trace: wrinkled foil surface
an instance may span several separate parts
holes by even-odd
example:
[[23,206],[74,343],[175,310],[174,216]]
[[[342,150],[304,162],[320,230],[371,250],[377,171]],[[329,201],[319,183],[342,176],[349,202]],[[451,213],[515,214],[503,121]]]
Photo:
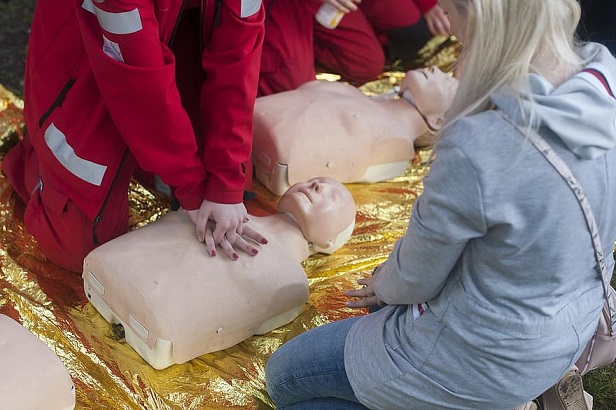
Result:
[[[274,407],[266,392],[264,370],[267,359],[275,349],[287,340],[311,328],[336,320],[366,313],[366,311],[346,308],[344,290],[357,286],[356,280],[371,273],[374,267],[386,259],[396,240],[404,234],[414,201],[422,190],[421,180],[428,170],[429,150],[417,155],[404,175],[390,181],[374,184],[347,184],[358,206],[356,226],[349,242],[333,255],[313,255],[303,263],[310,285],[310,298],[299,317],[289,324],[262,336],[255,336],[229,349],[201,356],[186,363],[174,365],[164,370],[154,370],[130,347],[120,332],[103,319],[85,297],[81,276],[56,267],[48,262],[13,211],[14,200],[12,189],[4,176],[0,176],[0,312],[16,320],[37,336],[55,352],[65,364],[76,386],[76,409],[269,409]],[[0,159],[23,134],[22,102],[0,85]],[[131,227],[135,228],[155,220],[167,211],[169,204],[134,182],[129,195],[131,203]],[[246,203],[249,213],[257,216],[275,212],[277,198],[255,180],[254,187],[256,198]],[[438,43],[427,49],[426,65],[436,65],[446,70],[455,58],[455,47]],[[370,95],[386,92],[402,78],[403,73],[385,73],[382,79],[364,86],[361,90]]]

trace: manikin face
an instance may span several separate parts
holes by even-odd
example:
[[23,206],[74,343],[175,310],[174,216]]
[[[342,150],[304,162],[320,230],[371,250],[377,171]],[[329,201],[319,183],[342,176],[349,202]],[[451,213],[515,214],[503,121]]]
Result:
[[443,117],[451,105],[457,89],[458,83],[457,79],[443,72],[435,66],[429,68],[412,70],[408,72],[402,82],[401,89],[408,89],[419,111],[427,117]]
[[356,210],[354,199],[346,187],[334,179],[327,177],[317,177],[304,182],[295,184],[287,190],[278,203],[278,211],[289,214],[295,219],[306,238],[321,247],[327,247],[329,242],[333,240],[354,221]]

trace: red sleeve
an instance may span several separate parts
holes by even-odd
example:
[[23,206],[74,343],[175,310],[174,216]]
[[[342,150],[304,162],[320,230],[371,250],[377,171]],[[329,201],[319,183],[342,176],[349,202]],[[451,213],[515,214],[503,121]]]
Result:
[[200,112],[202,135],[198,136],[203,141],[203,162],[207,175],[205,193],[205,199],[221,203],[240,203],[242,199],[245,183],[245,169],[250,158],[252,142],[253,110],[256,97],[264,31],[264,10],[260,0],[207,0],[210,12],[206,17],[206,21],[214,21],[212,26],[205,25],[205,45],[201,60],[206,78],[201,91]]
[[439,0],[413,0],[416,5],[420,10],[423,16],[426,12],[430,10],[437,5],[438,1]]
[[195,137],[189,118],[181,103],[175,80],[175,61],[172,53],[160,40],[153,0],[107,0],[100,3],[88,1],[83,2],[79,20],[83,39],[95,78],[111,117],[135,158],[143,169],[157,174],[169,185],[175,188],[175,193],[181,205],[187,209],[196,209],[201,205],[205,184],[205,172],[198,153]]

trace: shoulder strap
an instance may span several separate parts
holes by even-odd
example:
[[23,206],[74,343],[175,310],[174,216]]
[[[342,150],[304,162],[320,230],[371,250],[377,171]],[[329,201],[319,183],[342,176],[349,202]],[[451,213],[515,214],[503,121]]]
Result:
[[568,166],[561,158],[551,147],[547,141],[542,137],[532,128],[524,129],[514,122],[505,114],[499,110],[500,115],[523,135],[526,135],[533,144],[562,177],[571,189],[580,205],[594,246],[595,255],[604,291],[604,295],[610,312],[611,320],[608,321],[609,333],[612,334],[612,324],[615,320],[616,312],[608,295],[610,285],[608,281],[607,267],[605,261],[598,227],[591,207],[582,187]]

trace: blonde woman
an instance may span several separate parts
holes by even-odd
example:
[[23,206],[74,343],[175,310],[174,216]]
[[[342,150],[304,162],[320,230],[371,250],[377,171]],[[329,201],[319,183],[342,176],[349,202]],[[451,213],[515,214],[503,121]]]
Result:
[[[458,92],[449,111],[446,126],[434,149],[435,156],[421,196],[416,200],[407,233],[396,244],[388,260],[370,278],[359,281],[365,288],[347,291],[353,308],[387,304],[371,314],[315,328],[286,343],[273,354],[266,368],[267,389],[279,409],[325,408],[422,409],[510,409],[523,405],[556,384],[578,358],[595,330],[603,301],[603,288],[597,272],[592,242],[579,203],[565,182],[538,150],[505,117],[525,129],[534,128],[565,161],[584,188],[594,212],[607,257],[608,273],[614,265],[611,249],[616,237],[616,208],[612,202],[616,188],[616,104],[616,61],[604,46],[596,44],[575,45],[574,34],[581,10],[576,0],[440,0],[440,5],[449,15],[452,30],[463,44]],[[577,383],[560,402],[585,408],[581,386]]]

